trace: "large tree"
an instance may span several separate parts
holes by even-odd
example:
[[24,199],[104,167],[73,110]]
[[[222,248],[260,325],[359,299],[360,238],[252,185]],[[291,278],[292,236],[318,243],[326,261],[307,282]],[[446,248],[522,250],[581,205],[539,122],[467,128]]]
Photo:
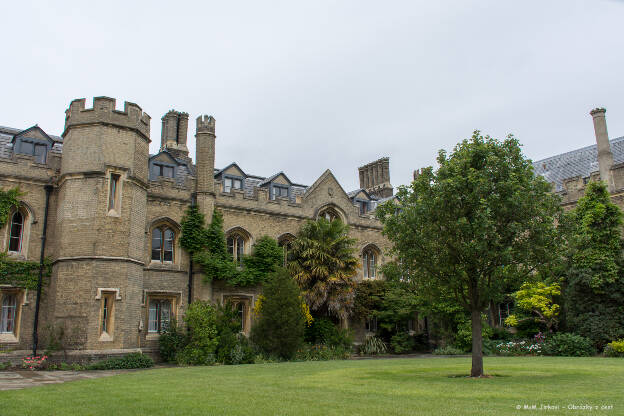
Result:
[[394,252],[417,282],[419,290],[434,299],[450,294],[471,314],[472,332],[472,377],[483,376],[482,339],[482,313],[492,301],[498,301],[509,284],[532,276],[553,259],[558,249],[558,233],[554,222],[561,210],[558,197],[551,192],[551,186],[541,178],[534,175],[531,162],[523,156],[518,141],[511,136],[501,141],[482,135],[476,130],[471,139],[460,142],[449,155],[441,149],[438,156],[439,169],[435,170],[431,167],[424,168],[409,187],[401,187],[398,193],[398,205],[387,203],[378,208],[378,216],[384,224],[384,233],[394,244]]
[[332,316],[345,320],[350,314],[353,307],[355,293],[355,277],[359,263],[354,254],[355,250],[355,240],[348,236],[348,226],[338,219],[330,221],[320,217],[317,221],[309,221],[303,225],[292,245],[288,269],[301,288],[306,301],[312,311],[321,316]]

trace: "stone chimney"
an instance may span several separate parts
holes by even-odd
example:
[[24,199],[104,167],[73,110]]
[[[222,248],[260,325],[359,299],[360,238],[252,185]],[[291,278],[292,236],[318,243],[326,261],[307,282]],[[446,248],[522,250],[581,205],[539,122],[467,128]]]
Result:
[[593,118],[598,154],[598,159],[600,175],[601,179],[608,185],[609,192],[613,193],[615,191],[615,187],[611,170],[614,163],[609,141],[605,115],[607,109],[601,108],[595,108],[589,113]]
[[171,110],[162,117],[161,144],[161,150],[167,150],[175,156],[173,157],[188,159],[187,137],[188,127],[188,113],[180,112],[173,110]]
[[385,157],[358,168],[359,172],[360,186],[361,189],[365,189],[370,195],[374,195],[383,198],[393,196],[393,188],[390,183],[389,158]]
[[197,201],[200,211],[205,215],[207,220],[210,221],[214,207],[215,194],[214,181],[215,151],[215,143],[216,141],[215,128],[216,123],[214,117],[207,115],[201,115],[196,120],[196,189]]

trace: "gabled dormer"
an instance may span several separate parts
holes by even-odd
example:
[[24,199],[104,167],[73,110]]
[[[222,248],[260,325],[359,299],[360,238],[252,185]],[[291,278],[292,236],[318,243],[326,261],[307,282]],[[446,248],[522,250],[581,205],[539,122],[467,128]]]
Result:
[[365,214],[372,210],[372,206],[371,202],[373,199],[368,192],[364,189],[358,189],[348,193],[349,198],[351,199],[354,205],[358,206],[360,214],[361,215]]
[[149,180],[155,181],[162,177],[166,178],[175,179],[177,174],[178,162],[166,149],[149,158]]
[[36,163],[45,164],[49,153],[55,141],[49,136],[37,125],[34,126],[15,134],[12,139],[13,150],[13,154],[20,154],[34,157]]
[[269,197],[272,201],[278,198],[290,199],[292,191],[292,183],[286,175],[282,172],[279,172],[261,182],[258,186],[267,188],[269,191]]
[[215,175],[215,179],[222,182],[222,188],[223,192],[229,193],[232,189],[237,190],[243,190],[245,179],[248,175],[234,162],[219,171]]

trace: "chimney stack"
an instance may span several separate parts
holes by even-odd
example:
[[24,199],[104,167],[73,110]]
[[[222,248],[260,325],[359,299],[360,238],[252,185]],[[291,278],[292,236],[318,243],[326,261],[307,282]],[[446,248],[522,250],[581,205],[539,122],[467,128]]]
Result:
[[615,191],[615,187],[611,171],[613,164],[613,155],[610,148],[605,115],[607,109],[601,108],[595,108],[589,113],[593,118],[598,154],[598,161],[601,180],[606,182],[609,192],[612,193]]
[[162,117],[161,146],[161,150],[167,150],[177,158],[188,159],[188,149],[186,144],[188,131],[188,113],[180,112],[173,110],[171,110]]
[[365,189],[370,195],[374,195],[383,198],[388,197],[393,195],[393,188],[390,182],[389,158],[385,157],[358,168],[361,189]]

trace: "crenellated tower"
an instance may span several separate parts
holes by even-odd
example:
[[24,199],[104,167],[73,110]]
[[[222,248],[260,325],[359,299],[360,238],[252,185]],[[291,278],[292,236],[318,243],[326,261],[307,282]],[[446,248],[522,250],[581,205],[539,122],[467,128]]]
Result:
[[[150,132],[150,117],[136,104],[125,102],[123,112],[115,109],[115,98],[95,97],[92,108],[86,108],[84,99],[74,100],[66,111],[63,148],[56,219],[57,259],[53,272],[51,292],[53,306],[51,311],[57,321],[65,323],[66,333],[79,333],[77,342],[85,349],[125,349],[137,347],[142,314],[143,269],[147,260],[145,249],[145,233]],[[97,321],[100,325],[86,325]]]

